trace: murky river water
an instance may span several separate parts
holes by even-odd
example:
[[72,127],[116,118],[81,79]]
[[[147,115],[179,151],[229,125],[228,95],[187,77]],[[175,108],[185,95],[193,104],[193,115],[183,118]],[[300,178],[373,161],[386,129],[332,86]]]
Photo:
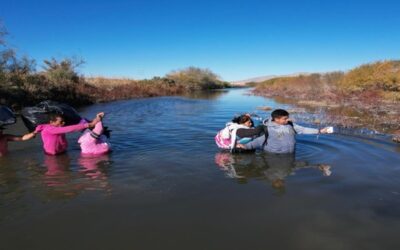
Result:
[[[10,154],[0,159],[0,229],[1,249],[269,249],[399,249],[400,242],[400,147],[384,136],[367,137],[358,135],[316,135],[298,136],[296,156],[274,156],[261,153],[233,155],[220,152],[214,142],[215,133],[235,114],[255,111],[257,106],[286,107],[268,99],[245,95],[244,89],[187,97],[166,97],[115,102],[90,106],[81,110],[82,115],[92,118],[97,111],[106,111],[105,123],[113,130],[111,141],[114,151],[111,155],[94,158],[82,158],[76,141],[78,134],[69,136],[70,145],[68,154],[56,157],[45,156],[42,152],[39,138],[27,143],[16,143],[10,146]],[[6,132],[24,133],[21,123]],[[257,111],[260,116],[268,116],[267,112]]]

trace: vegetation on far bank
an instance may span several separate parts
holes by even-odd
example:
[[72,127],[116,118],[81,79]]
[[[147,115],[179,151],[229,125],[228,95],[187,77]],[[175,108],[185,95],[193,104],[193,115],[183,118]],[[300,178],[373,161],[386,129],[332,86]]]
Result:
[[335,103],[339,102],[356,101],[369,103],[386,102],[400,102],[400,61],[379,61],[373,63],[362,65],[347,72],[334,72],[323,74],[315,74],[303,75],[292,77],[280,77],[268,80],[255,85],[254,93],[269,96],[276,96],[290,98],[297,100],[309,100],[330,102]]
[[279,101],[285,102],[308,108],[310,110],[316,109],[320,110],[323,109],[332,124],[336,124],[340,125],[353,127],[359,125],[380,131],[395,131],[400,129],[400,61],[391,60],[393,61],[380,61],[368,64],[362,65],[347,72],[334,72],[323,74],[315,74],[303,75],[292,77],[280,77],[268,80],[255,85],[253,93],[264,96],[278,98]]
[[7,33],[0,23],[0,103],[18,108],[24,106],[37,104],[38,102],[49,99],[65,102],[76,106],[100,102],[141,97],[147,97],[184,94],[192,91],[216,89],[230,87],[229,83],[220,80],[216,74],[207,69],[203,69],[192,67],[172,72],[163,77],[155,77],[151,79],[142,80],[122,79],[116,79],[100,77],[94,77],[88,78],[83,76],[78,73],[78,68],[85,63],[82,59],[76,58],[66,58],[59,60],[52,58],[48,60],[44,60],[41,66],[42,70],[37,72],[37,65],[36,61],[26,56],[21,57],[17,55],[16,50],[7,46],[5,39]]

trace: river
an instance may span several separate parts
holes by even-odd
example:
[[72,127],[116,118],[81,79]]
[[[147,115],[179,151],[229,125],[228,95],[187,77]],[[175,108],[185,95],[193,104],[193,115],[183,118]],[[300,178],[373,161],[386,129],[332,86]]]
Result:
[[[110,155],[93,158],[82,158],[76,141],[79,134],[69,135],[69,153],[56,157],[44,156],[39,138],[25,143],[10,144],[10,154],[0,159],[0,229],[1,249],[268,249],[399,249],[400,241],[397,234],[400,230],[400,146],[392,142],[384,135],[367,135],[344,133],[329,135],[297,135],[296,156],[275,156],[262,153],[231,155],[219,151],[214,142],[214,136],[234,115],[243,112],[255,112],[262,117],[267,117],[269,113],[256,109],[260,106],[291,108],[274,100],[248,95],[245,88],[181,97],[165,97],[120,101],[89,106],[80,110],[83,116],[91,118],[99,111],[106,112],[105,123],[112,130],[111,141],[114,150]],[[7,132],[24,133],[23,127],[20,122]]]

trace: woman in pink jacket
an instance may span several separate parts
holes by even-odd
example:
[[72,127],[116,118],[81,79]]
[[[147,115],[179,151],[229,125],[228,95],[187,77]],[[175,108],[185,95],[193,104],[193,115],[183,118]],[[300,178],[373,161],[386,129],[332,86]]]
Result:
[[95,119],[89,123],[80,123],[75,125],[65,126],[64,118],[59,114],[54,114],[50,115],[50,120],[49,124],[43,124],[36,127],[35,131],[27,135],[29,139],[35,137],[37,133],[41,133],[42,140],[43,144],[43,148],[45,153],[51,155],[55,155],[60,154],[65,152],[68,146],[66,137],[66,133],[76,132],[81,131],[87,128],[93,128],[99,122],[100,122],[105,113],[98,113]]

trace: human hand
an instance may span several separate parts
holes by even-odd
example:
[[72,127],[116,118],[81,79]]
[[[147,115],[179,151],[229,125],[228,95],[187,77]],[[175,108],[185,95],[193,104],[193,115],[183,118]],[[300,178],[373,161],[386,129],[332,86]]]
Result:
[[36,132],[32,132],[27,134],[26,134],[21,137],[22,141],[30,140],[31,139],[35,138],[37,133]]
[[321,170],[324,176],[330,176],[332,172],[331,172],[330,168],[332,168],[328,165],[326,164],[322,164],[317,167]]
[[101,120],[105,115],[105,113],[103,112],[99,112],[98,114],[97,112],[96,118]]
[[320,129],[320,133],[325,134],[329,134],[333,133],[333,127],[326,127],[322,129]]
[[237,145],[236,143],[236,148],[246,149],[245,145],[238,143]]
[[96,115],[95,119],[94,119],[89,123],[89,127],[91,128],[95,127],[96,124],[101,121],[104,116],[104,112],[100,112]]

